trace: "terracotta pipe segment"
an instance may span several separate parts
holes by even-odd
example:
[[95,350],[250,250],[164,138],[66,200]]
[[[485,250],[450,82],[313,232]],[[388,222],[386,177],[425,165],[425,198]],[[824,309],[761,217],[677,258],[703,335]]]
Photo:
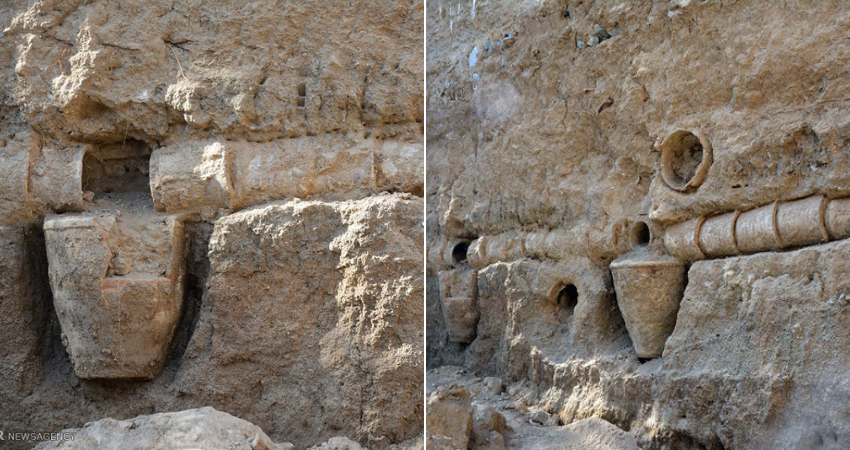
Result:
[[742,212],[736,223],[735,236],[740,253],[744,254],[770,250],[775,250],[782,247],[776,224],[776,216],[778,205],[778,201],[773,203],[744,212]]
[[818,195],[785,202],[778,201],[747,211],[737,211],[693,219],[668,227],[664,236],[664,244],[670,254],[682,260],[691,262],[703,259],[724,257],[799,247],[850,237],[850,198],[830,200],[823,196]]
[[486,236],[482,236],[470,243],[467,255],[467,259],[469,263],[473,268],[480,269],[486,267],[488,258],[487,255],[487,242],[488,238]]
[[850,237],[850,198],[843,198],[830,200],[827,205],[825,215],[825,226],[827,230],[828,237],[832,240],[844,239]]
[[829,235],[826,225],[826,211],[829,200],[822,196],[813,196],[802,199],[783,203],[778,205],[776,221],[778,234],[783,248],[797,247],[821,243],[829,241]]
[[[569,231],[559,230],[542,230],[531,232],[515,232],[511,231],[494,236],[481,236],[470,244],[468,255],[468,262],[475,268],[480,269],[498,262],[514,261],[526,258],[545,259],[563,259],[572,253],[569,249],[576,249],[582,241],[575,238]],[[582,245],[581,250],[586,250]]]
[[698,244],[703,253],[710,258],[730,256],[740,254],[736,237],[735,229],[741,211],[735,211],[734,213],[722,214],[706,218],[699,231]]
[[698,217],[672,226],[667,229],[664,236],[664,244],[668,252],[673,256],[683,261],[691,262],[699,260],[705,259],[706,257],[699,245],[699,237],[701,228],[705,220],[705,217]]

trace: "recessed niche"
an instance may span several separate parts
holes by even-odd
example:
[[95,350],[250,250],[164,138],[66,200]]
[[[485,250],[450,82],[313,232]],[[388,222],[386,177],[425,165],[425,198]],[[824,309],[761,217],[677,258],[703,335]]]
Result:
[[670,188],[683,192],[691,191],[699,187],[705,179],[713,160],[711,144],[703,136],[682,130],[678,130],[667,137],[660,146],[662,167],[661,174],[664,181]]
[[150,194],[149,164],[152,150],[148,145],[141,141],[130,140],[121,143],[99,146],[86,152],[83,159],[82,182],[82,192],[90,191],[96,195],[101,194],[140,192]]

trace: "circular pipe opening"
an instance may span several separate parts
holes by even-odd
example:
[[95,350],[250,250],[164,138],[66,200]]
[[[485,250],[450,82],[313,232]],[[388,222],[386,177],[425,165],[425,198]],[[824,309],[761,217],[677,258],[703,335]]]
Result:
[[688,191],[696,188],[702,184],[712,162],[712,149],[710,143],[703,137],[688,131],[678,130],[667,137],[660,146],[662,170],[661,174],[664,181],[670,188],[679,191]]
[[557,305],[561,308],[571,311],[577,306],[579,294],[577,288],[574,284],[568,284],[561,288],[557,295],[556,300]]
[[452,256],[454,264],[457,265],[463,264],[467,262],[467,254],[470,243],[467,241],[463,241],[456,244],[452,250]]
[[630,233],[630,241],[633,247],[648,245],[651,239],[651,234],[648,225],[644,222],[636,222],[632,227]]

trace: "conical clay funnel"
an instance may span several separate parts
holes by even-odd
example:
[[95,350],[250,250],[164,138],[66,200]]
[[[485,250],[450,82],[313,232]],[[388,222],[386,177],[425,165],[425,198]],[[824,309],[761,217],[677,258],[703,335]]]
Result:
[[673,333],[680,302],[683,296],[685,284],[685,268],[682,262],[672,257],[644,247],[641,247],[612,262],[610,266],[619,307],[624,318],[627,329],[635,347],[638,356],[642,358],[653,358],[661,356],[667,339]]

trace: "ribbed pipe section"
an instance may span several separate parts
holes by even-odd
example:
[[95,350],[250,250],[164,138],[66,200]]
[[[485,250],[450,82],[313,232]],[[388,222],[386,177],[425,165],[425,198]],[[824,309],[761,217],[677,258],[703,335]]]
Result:
[[670,227],[665,232],[664,245],[671,255],[685,261],[693,261],[801,247],[850,237],[850,198],[830,199],[820,195],[786,202],[776,202],[746,211],[735,211],[717,215],[695,218]]

